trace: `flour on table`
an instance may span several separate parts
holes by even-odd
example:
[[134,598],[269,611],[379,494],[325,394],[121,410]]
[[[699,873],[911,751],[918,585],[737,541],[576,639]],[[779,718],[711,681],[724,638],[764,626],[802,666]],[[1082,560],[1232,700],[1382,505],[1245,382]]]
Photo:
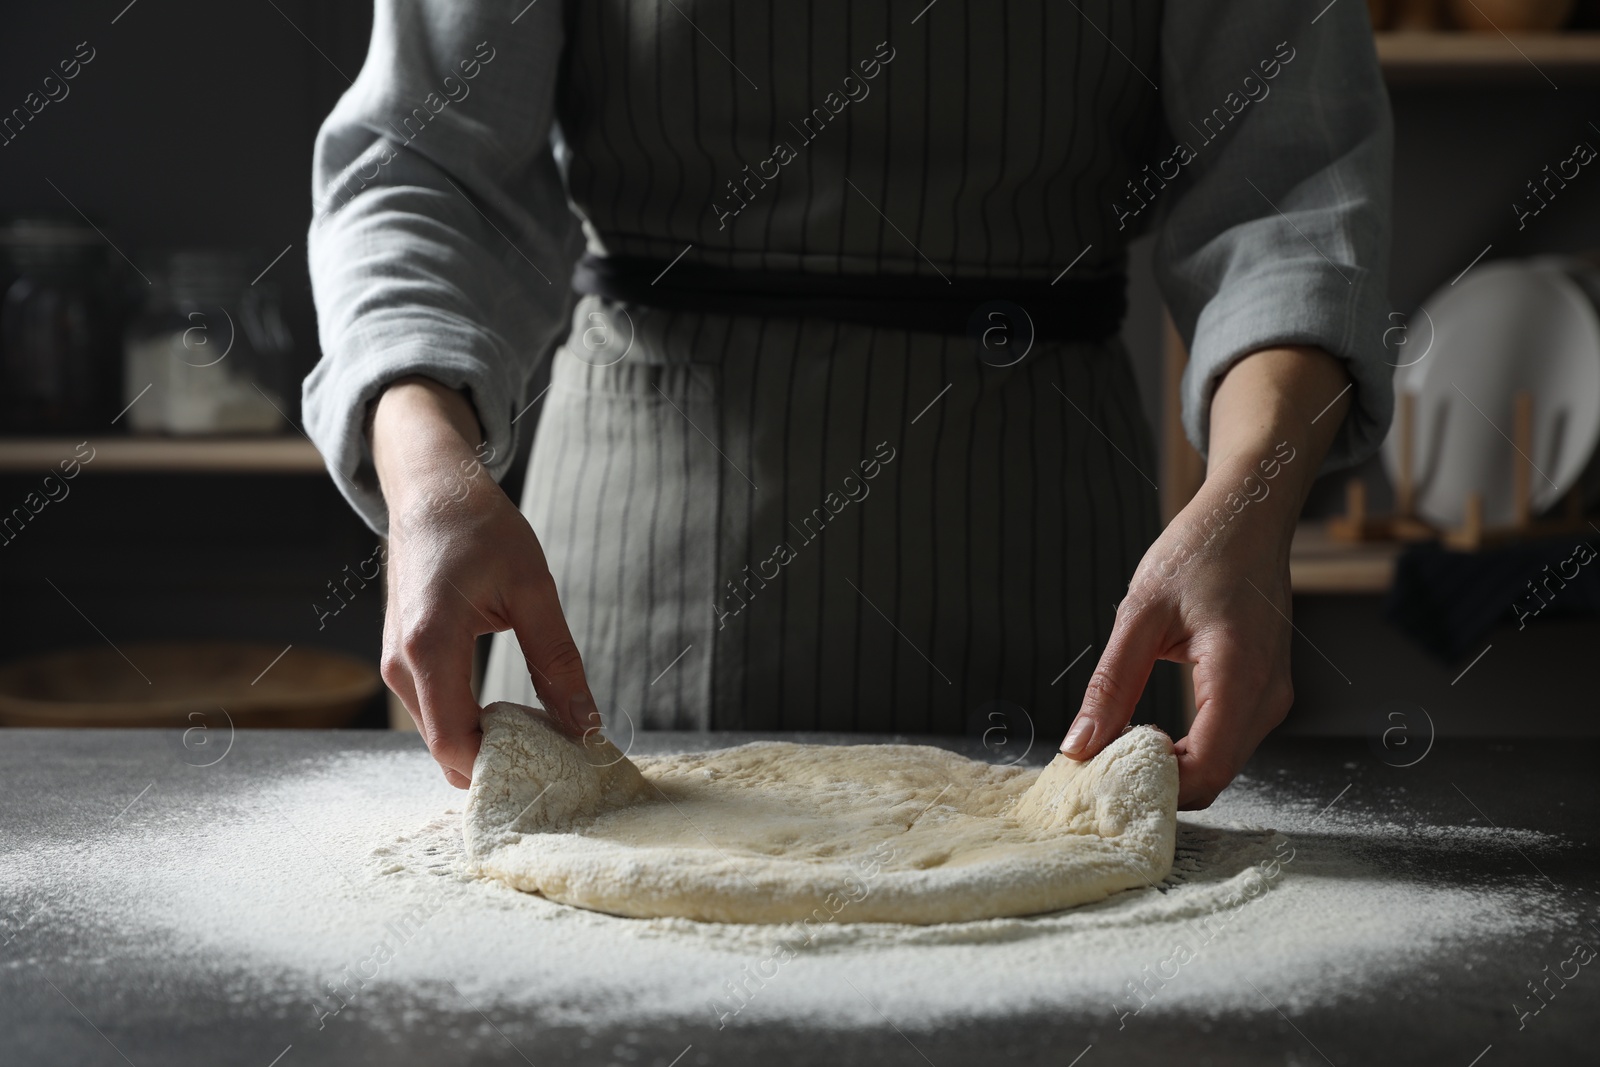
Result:
[[714,922],[947,923],[1052,912],[1160,882],[1173,866],[1178,773],[1170,741],[1154,728],[1132,729],[1087,763],[1059,756],[1045,768],[992,766],[931,746],[878,744],[841,746],[762,742],[707,752],[629,759],[602,737],[583,744],[557,732],[539,712],[507,702],[489,708],[464,823],[466,851],[481,873],[551,900],[638,918],[676,917]]
[[[154,788],[126,814],[17,851],[0,843],[0,903],[15,919],[1,964],[58,974],[63,962],[34,932],[58,924],[87,932],[95,955],[151,964],[298,1025],[307,1042],[357,1016],[398,1036],[446,1011],[462,1020],[463,1036],[499,1053],[509,1028],[671,1025],[711,1042],[720,1027],[776,1022],[831,1029],[941,1027],[956,1019],[1014,1019],[1044,1013],[1117,1028],[1162,1025],[1163,1013],[1261,1013],[1263,991],[1286,1016],[1412,987],[1442,960],[1503,952],[1506,944],[1572,924],[1573,906],[1535,876],[1459,881],[1402,877],[1372,857],[1399,849],[1429,867],[1465,849],[1502,856],[1511,873],[1571,845],[1535,831],[1474,825],[1434,825],[1394,798],[1381,816],[1242,777],[1208,811],[1183,813],[1168,878],[1052,915],[945,924],[821,923],[810,928],[618,917],[570,907],[472,875],[462,836],[461,799],[420,746],[412,752],[347,753],[286,763],[272,780],[217,792],[201,807]],[[1181,943],[1196,952],[1188,963],[1165,966]],[[71,893],[42,893],[45,884],[71,884]],[[1146,990],[1147,1004],[1129,993],[1130,982]]]

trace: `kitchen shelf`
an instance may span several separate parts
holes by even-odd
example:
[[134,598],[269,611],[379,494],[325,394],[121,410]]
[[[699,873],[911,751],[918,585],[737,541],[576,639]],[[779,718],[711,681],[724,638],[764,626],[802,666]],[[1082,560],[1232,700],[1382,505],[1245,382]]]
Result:
[[[91,471],[307,473],[324,473],[323,458],[306,438],[294,436],[166,438],[168,437],[87,437],[95,458],[84,466]],[[62,460],[73,459],[83,437],[0,438],[0,472],[52,472]]]
[[1394,543],[1344,543],[1329,538],[1323,521],[1300,523],[1293,540],[1290,555],[1291,586],[1294,593],[1325,594],[1381,594],[1387,592],[1393,578],[1394,566],[1402,546]]
[[1600,33],[1580,32],[1512,35],[1508,37],[1490,32],[1383,32],[1375,35],[1380,64],[1390,84],[1457,84],[1484,81],[1531,81],[1543,84],[1548,79],[1559,85],[1563,78],[1600,82]]

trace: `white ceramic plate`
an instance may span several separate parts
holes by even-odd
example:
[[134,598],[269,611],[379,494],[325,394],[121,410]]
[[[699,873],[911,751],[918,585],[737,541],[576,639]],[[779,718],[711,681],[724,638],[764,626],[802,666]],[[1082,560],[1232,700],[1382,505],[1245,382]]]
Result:
[[[1466,495],[1473,490],[1483,493],[1485,523],[1496,526],[1512,521],[1513,395],[1526,388],[1533,396],[1531,503],[1535,515],[1554,506],[1581,475],[1600,439],[1600,320],[1594,303],[1566,272],[1564,259],[1495,262],[1475,268],[1464,279],[1433,294],[1410,322],[1405,357],[1414,361],[1396,370],[1395,390],[1416,395],[1416,424],[1413,430],[1417,511],[1432,523],[1455,527],[1463,521]],[[1399,434],[1390,432],[1382,453],[1391,481],[1398,476]],[[1425,356],[1408,355],[1430,339]]]

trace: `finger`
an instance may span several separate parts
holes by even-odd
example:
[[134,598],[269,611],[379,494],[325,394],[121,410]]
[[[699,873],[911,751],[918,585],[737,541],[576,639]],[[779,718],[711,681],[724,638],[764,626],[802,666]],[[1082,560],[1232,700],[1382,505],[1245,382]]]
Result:
[[515,635],[529,670],[536,694],[558,724],[575,736],[584,736],[600,728],[601,720],[586,678],[580,654],[563,614],[553,579],[546,573],[533,588],[508,607]]
[[450,630],[436,624],[422,624],[403,636],[401,648],[416,688],[423,736],[435,761],[457,777],[445,776],[461,789],[470,783],[473,766],[481,743],[480,708],[472,695],[470,683],[473,666],[474,637],[466,627]]
[[[397,652],[391,653],[386,650],[381,667],[381,674],[387,686],[395,693],[410,716],[420,736],[426,738],[427,734],[418,704],[414,682],[405,661]],[[442,772],[450,784],[465,789],[470,785],[470,779],[449,768],[441,765]]]
[[[398,635],[391,630],[392,622],[386,622],[384,637],[384,648],[380,668],[380,674],[388,688],[398,697],[411,718],[418,733],[426,739],[428,735],[418,700],[415,682],[408,663],[401,652]],[[451,769],[441,765],[441,769],[448,782],[460,788],[466,788],[470,781]]]
[[1060,748],[1063,753],[1076,760],[1087,760],[1118,736],[1130,720],[1155,662],[1166,647],[1170,610],[1163,605],[1151,604],[1136,607],[1125,600],[1108,643],[1086,688],[1082,704]]
[[423,725],[418,705],[414,681],[404,657],[400,654],[398,637],[389,633],[386,626],[383,651],[380,664],[380,674],[384,682],[400,701],[412,719],[415,726],[420,734]]
[[1194,673],[1196,718],[1185,736],[1174,745],[1180,773],[1179,808],[1192,811],[1209,806],[1244,766],[1265,734],[1282,721],[1293,698],[1286,684],[1278,684],[1267,661],[1259,651],[1228,642],[1214,652],[1197,655]]

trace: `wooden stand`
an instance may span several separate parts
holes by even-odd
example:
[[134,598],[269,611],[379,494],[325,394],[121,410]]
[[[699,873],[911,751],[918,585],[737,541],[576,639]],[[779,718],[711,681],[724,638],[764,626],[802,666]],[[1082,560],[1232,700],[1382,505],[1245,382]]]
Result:
[[1456,529],[1441,529],[1426,522],[1415,515],[1414,447],[1415,395],[1407,393],[1398,394],[1395,430],[1399,438],[1399,459],[1396,489],[1396,509],[1394,515],[1376,516],[1367,512],[1365,485],[1357,478],[1347,484],[1346,514],[1327,520],[1328,537],[1346,543],[1390,540],[1403,542],[1437,540],[1452,549],[1466,552],[1513,542],[1581,531],[1584,527],[1581,494],[1575,485],[1566,495],[1563,517],[1537,520],[1532,517],[1531,494],[1533,467],[1529,455],[1533,447],[1533,404],[1530,392],[1520,390],[1513,398],[1512,522],[1509,526],[1486,527],[1483,516],[1483,497],[1480,491],[1466,494],[1463,521]]

